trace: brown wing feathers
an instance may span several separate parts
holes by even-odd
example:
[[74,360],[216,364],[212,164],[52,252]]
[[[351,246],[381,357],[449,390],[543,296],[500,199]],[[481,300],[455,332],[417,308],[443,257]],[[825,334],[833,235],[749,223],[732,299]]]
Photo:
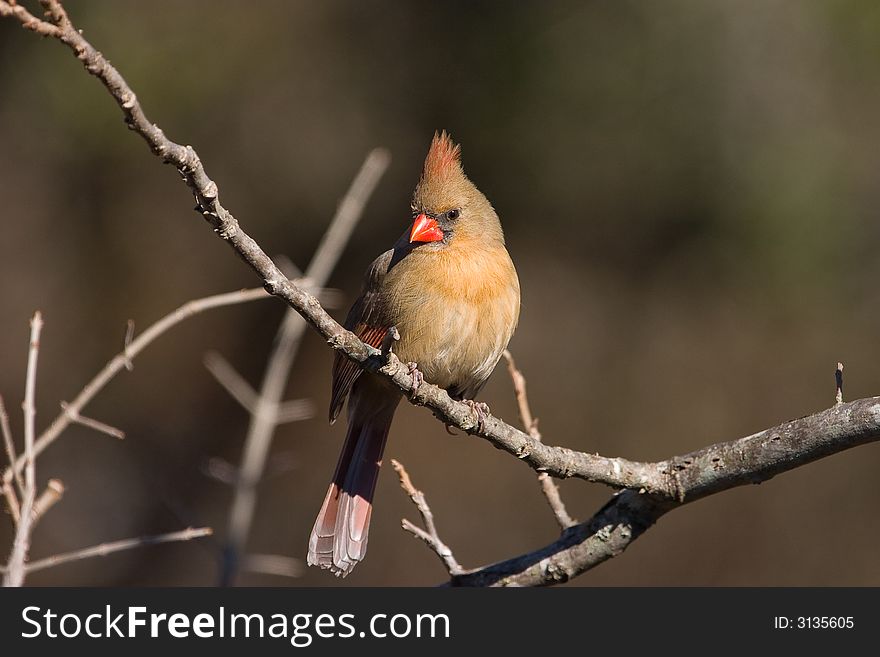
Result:
[[[331,400],[329,412],[329,417],[331,424],[336,420],[355,380],[359,377],[363,370],[341,353],[336,353],[333,367]],[[376,348],[380,348],[388,331],[386,327],[369,327],[362,324],[353,329],[354,333],[365,343]]]

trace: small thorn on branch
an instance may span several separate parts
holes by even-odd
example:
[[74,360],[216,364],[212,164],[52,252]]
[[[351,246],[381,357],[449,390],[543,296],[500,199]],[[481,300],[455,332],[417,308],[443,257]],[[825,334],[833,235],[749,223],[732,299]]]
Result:
[[838,361],[837,366],[835,373],[836,387],[836,404],[843,404],[843,371],[844,367],[843,363],[839,362]]
[[433,515],[422,491],[416,489],[403,465],[395,459],[391,459],[391,463],[398,475],[401,487],[411,499],[421,515],[425,529],[420,528],[408,520],[403,518],[401,525],[404,530],[425,542],[428,546],[443,562],[450,576],[460,575],[465,572],[456,560],[450,548],[440,539],[433,520]]

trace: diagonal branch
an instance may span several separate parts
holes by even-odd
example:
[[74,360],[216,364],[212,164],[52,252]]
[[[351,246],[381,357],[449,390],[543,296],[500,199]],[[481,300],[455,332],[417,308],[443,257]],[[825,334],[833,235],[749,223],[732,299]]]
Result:
[[[10,464],[16,463],[16,454],[13,440],[8,420],[8,416],[2,396],[0,396],[0,433],[2,433],[6,454]],[[2,487],[3,493],[6,499],[9,510],[13,517],[14,522],[17,524],[20,513],[18,498],[11,482],[7,481],[2,481]],[[18,496],[24,497],[24,484],[20,472],[15,471],[15,482]]]
[[[77,411],[71,409],[69,404],[65,402],[61,402],[61,408],[69,415],[71,422],[80,425],[121,440],[125,438],[125,434],[122,430],[105,423],[82,415]],[[129,369],[130,359],[125,363],[126,369]]]
[[[682,457],[655,464],[592,455],[560,447],[546,445],[490,415],[486,417],[480,429],[468,403],[453,401],[445,391],[429,383],[423,383],[413,390],[413,378],[408,369],[392,354],[384,358],[329,316],[315,297],[295,282],[287,279],[251,237],[244,232],[233,215],[220,204],[218,187],[208,176],[194,149],[171,142],[156,125],[147,119],[135,95],[116,69],[69,22],[61,21],[56,37],[71,49],[89,73],[99,78],[119,105],[129,126],[142,137],[163,160],[178,167],[186,184],[191,188],[199,204],[199,209],[216,231],[261,278],[270,294],[280,297],[300,313],[313,328],[327,340],[328,344],[368,370],[394,383],[412,403],[428,406],[441,421],[489,440],[495,446],[516,456],[538,471],[562,478],[576,477],[614,487],[640,489],[659,496],[675,498],[678,494],[669,465],[681,466],[688,458]],[[830,454],[826,436],[816,435],[805,445],[787,445],[782,455],[776,449],[767,463],[759,456],[755,460],[761,470],[776,472],[777,460],[796,458],[799,465]],[[855,438],[845,433],[833,446],[835,452],[880,438],[880,425],[876,421]],[[47,6],[59,6],[58,0],[43,0]],[[715,472],[728,473],[726,468],[716,467]],[[842,404],[836,410],[846,409],[848,405]],[[875,400],[861,400],[872,405]],[[9,4],[0,0],[0,7]]]
[[249,572],[283,577],[296,578],[302,576],[303,572],[303,564],[300,560],[282,555],[270,554],[258,554],[246,554],[243,559],[242,570]]
[[35,523],[43,517],[49,509],[59,502],[63,496],[65,489],[63,482],[57,479],[50,479],[45,490],[36,500],[33,506],[32,515]]
[[[262,477],[275,429],[280,423],[289,421],[291,407],[287,406],[287,414],[281,415],[281,402],[298,348],[306,327],[302,317],[293,310],[288,310],[278,330],[251,416],[251,420],[245,442],[240,473],[236,481],[235,493],[229,514],[227,538],[221,574],[221,585],[231,585],[238,569],[238,561],[245,548],[256,506],[258,483]],[[376,149],[369,153],[346,195],[341,202],[305,273],[305,279],[323,288],[336,265],[367,203],[391,160],[388,151]]]
[[39,311],[34,314],[31,323],[31,327],[25,389],[25,399],[22,406],[24,415],[25,458],[25,480],[24,493],[19,512],[19,518],[13,542],[13,546],[4,577],[4,586],[21,587],[25,577],[25,564],[30,546],[31,532],[36,519],[33,511],[36,499],[35,448],[35,397],[37,364],[43,320]]
[[425,542],[431,550],[435,552],[444,564],[450,576],[455,577],[465,572],[455,558],[450,548],[441,540],[435,525],[432,512],[422,491],[416,489],[403,465],[396,460],[391,459],[392,465],[398,475],[401,487],[409,497],[421,515],[425,529],[423,530],[405,518],[400,522],[403,529]]
[[[385,357],[345,329],[326,312],[317,299],[303,287],[288,279],[251,237],[241,227],[237,219],[220,203],[218,186],[207,174],[195,150],[169,140],[158,126],[148,120],[135,94],[119,73],[65,17],[52,35],[70,48],[88,71],[102,82],[121,109],[129,127],[146,141],[153,152],[165,162],[176,166],[195,197],[198,210],[221,238],[249,265],[262,280],[267,291],[285,301],[334,348],[365,369],[395,384],[412,404],[427,406],[444,423],[488,440],[495,446],[516,456],[534,469],[561,478],[576,477],[617,487],[643,488],[653,491],[664,491],[664,480],[650,464],[591,455],[539,443],[523,432],[490,415],[479,426],[470,405],[452,399],[443,389],[428,383],[414,386],[411,372],[391,354]],[[48,6],[61,6],[56,0],[44,0]]]
[[0,17],[6,17],[11,16],[17,19],[21,24],[24,29],[30,30],[40,35],[51,37],[60,38],[61,30],[54,24],[40,19],[34,16],[24,7],[20,5],[14,0],[0,2]]
[[463,586],[546,585],[566,581],[620,554],[666,512],[706,497],[741,485],[756,484],[815,460],[865,443],[877,441],[880,436],[880,396],[837,405],[823,412],[788,422],[735,441],[713,445],[688,454],[657,463],[656,467],[668,477],[676,496],[672,498],[631,490],[618,494],[591,519],[566,530],[558,540],[533,552],[472,571],[452,579],[451,584]]
[[[514,455],[535,470],[560,478],[574,477],[629,490],[620,495],[591,520],[568,529],[558,541],[528,558],[541,557],[529,567],[522,563],[522,557],[459,577],[455,583],[478,581],[480,571],[503,572],[504,583],[549,583],[557,580],[556,573],[569,578],[618,553],[670,508],[740,485],[759,482],[796,467],[855,446],[880,440],[880,399],[872,398],[838,404],[833,408],[735,441],[711,446],[695,452],[656,463],[648,463],[599,456],[548,445],[490,415],[478,424],[469,404],[453,401],[445,391],[428,383],[414,386],[413,375],[393,354],[383,355],[340,326],[310,292],[288,279],[240,225],[237,219],[220,203],[218,186],[207,174],[194,148],[170,141],[159,128],[148,120],[133,91],[113,66],[72,26],[58,0],[41,0],[51,21],[40,21],[7,0],[0,0],[0,16],[12,16],[28,29],[55,38],[69,47],[88,71],[102,82],[122,110],[128,126],[143,138],[156,155],[177,168],[196,198],[197,208],[218,235],[254,270],[269,293],[283,299],[307,321],[331,346],[368,371],[397,386],[412,404],[427,406],[440,421],[483,438],[496,447]],[[34,445],[37,452],[57,436],[51,427]],[[23,466],[23,457],[3,475],[7,484]]]
[[220,384],[249,414],[255,411],[257,402],[257,393],[252,387],[222,355],[213,351],[205,353],[203,362],[206,368]]
[[[87,404],[121,371],[150,344],[172,327],[192,316],[210,309],[242,303],[271,297],[261,288],[253,288],[191,300],[154,323],[128,344],[79,392],[73,401],[67,404],[49,426],[36,440],[34,446],[34,456],[38,456],[59,437],[62,432],[77,418]],[[10,483],[24,470],[25,458],[22,454],[16,459],[14,467],[9,465],[4,472],[2,481],[4,485]]]
[[[153,536],[145,536],[105,543],[94,546],[52,556],[29,563],[26,567],[26,572],[29,573],[84,559],[106,556],[118,552],[137,548],[165,543],[187,541],[212,535],[212,530],[209,526],[200,528],[188,528],[184,530]],[[4,572],[4,568],[0,567],[0,572]]]
[[[538,420],[532,416],[527,394],[525,377],[517,367],[510,351],[505,350],[503,355],[508,364],[508,370],[513,384],[521,420],[531,437],[537,441],[542,442],[542,437],[538,429]],[[537,475],[543,493],[562,531],[578,523],[569,515],[560,494],[558,486],[552,478],[546,472],[542,472]]]
[[451,579],[449,583],[453,586],[544,586],[563,583],[621,553],[655,523],[659,517],[674,507],[676,503],[628,490],[617,495],[588,521],[568,528],[558,540],[538,550],[462,574]]

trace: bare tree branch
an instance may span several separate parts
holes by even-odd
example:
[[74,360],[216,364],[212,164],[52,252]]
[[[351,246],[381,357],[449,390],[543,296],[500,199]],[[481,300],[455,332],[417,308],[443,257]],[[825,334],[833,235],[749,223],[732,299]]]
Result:
[[843,403],[843,372],[844,366],[842,362],[838,362],[837,367],[835,372],[836,388],[836,403],[839,404]]
[[250,385],[221,354],[212,351],[205,354],[203,362],[205,366],[218,382],[249,414],[255,412],[257,401],[257,393]]
[[[535,440],[541,442],[542,437],[539,431],[537,418],[533,417],[528,400],[526,388],[526,380],[521,371],[517,368],[514,360],[509,350],[504,350],[504,356],[508,364],[508,371],[511,377],[518,405],[520,417],[524,427]],[[540,472],[537,477],[544,495],[562,531],[578,523],[569,515],[560,494],[558,486],[546,472]]]
[[[330,345],[367,370],[395,384],[412,404],[427,406],[444,423],[489,440],[493,445],[516,456],[534,469],[561,478],[576,477],[617,487],[638,488],[660,492],[666,491],[664,477],[650,464],[586,454],[568,449],[544,445],[523,432],[488,414],[479,425],[469,404],[453,400],[443,389],[426,382],[413,386],[413,375],[393,354],[383,355],[346,330],[327,313],[313,294],[287,278],[250,236],[241,227],[237,219],[220,203],[218,186],[207,174],[195,150],[169,140],[159,128],[148,120],[135,94],[119,73],[100,52],[96,50],[59,10],[52,14],[62,16],[53,35],[70,48],[88,71],[102,82],[122,110],[128,126],[145,140],[156,155],[176,166],[195,196],[198,210],[222,239],[257,273],[269,293],[283,299],[303,317]],[[57,0],[44,0],[47,5],[61,7]]]
[[[140,353],[156,339],[168,330],[186,319],[207,310],[262,299],[272,298],[261,288],[254,288],[201,298],[187,302],[149,327],[118,354],[91,380],[53,421],[35,442],[34,449],[35,456],[41,454],[74,420],[94,397],[101,390]],[[9,483],[23,470],[25,463],[25,456],[18,456],[14,467],[7,467],[3,474],[3,484]]]
[[[70,405],[65,402],[61,402],[61,408],[69,415],[71,422],[84,426],[118,439],[125,439],[125,434],[123,431],[103,422],[90,418],[81,415],[76,411],[70,408]],[[125,362],[126,369],[129,369],[130,359]]]
[[6,483],[4,482],[2,486],[2,491],[7,503],[7,507],[15,525],[17,525],[20,518],[20,508],[18,499],[11,483]]
[[123,349],[123,353],[125,357],[124,367],[129,371],[133,371],[133,364],[129,355],[129,349],[134,336],[135,324],[133,319],[128,319],[126,327],[126,332],[124,338]]
[[[212,535],[212,530],[209,526],[200,528],[188,528],[184,530],[153,536],[145,536],[104,543],[94,546],[33,561],[26,566],[25,571],[29,573],[54,567],[71,562],[89,558],[106,556],[121,551],[164,543],[187,541]],[[7,570],[0,567],[0,573]]]
[[[301,316],[293,310],[288,310],[277,333],[252,413],[233,501],[229,512],[227,537],[220,583],[225,586],[233,583],[238,566],[237,561],[245,548],[257,502],[257,485],[262,477],[275,429],[280,423],[291,421],[290,408],[285,416],[279,417],[281,402],[291,369],[306,325]],[[389,164],[390,156],[384,149],[374,149],[367,157],[332,219],[305,273],[305,279],[320,288],[325,285],[344,249],[370,197]]]
[[[250,413],[256,412],[258,403],[258,396],[256,392],[250,385],[224,357],[216,352],[207,352],[204,358],[204,364],[218,382],[244,409]],[[314,415],[314,404],[309,400],[303,399],[281,402],[275,412],[275,418],[278,425],[310,418]]]
[[539,550],[469,572],[453,579],[451,584],[467,586],[508,585],[532,586],[552,584],[570,579],[621,553],[662,515],[675,508],[740,485],[756,484],[815,460],[880,438],[880,396],[837,405],[819,413],[785,423],[738,440],[718,444],[655,464],[659,471],[668,477],[674,496],[668,497],[631,490],[618,494],[591,519],[566,530],[560,539]]
[[[177,168],[196,198],[197,208],[218,235],[257,273],[269,293],[282,298],[297,311],[330,345],[367,370],[396,385],[411,403],[427,406],[442,422],[486,439],[496,447],[516,456],[535,470],[560,478],[573,477],[626,489],[592,519],[565,531],[559,540],[539,551],[455,577],[453,583],[547,584],[570,578],[621,552],[666,511],[717,492],[748,483],[758,483],[786,471],[837,452],[880,439],[880,399],[873,398],[838,404],[833,408],[732,442],[715,445],[653,464],[599,456],[545,444],[490,415],[478,424],[470,405],[452,400],[444,390],[425,382],[415,386],[411,372],[392,353],[384,355],[365,344],[330,317],[313,295],[286,277],[220,202],[218,186],[207,174],[194,148],[170,141],[159,128],[148,120],[136,97],[122,77],[70,22],[57,0],[41,0],[52,22],[40,21],[10,2],[0,0],[0,15],[15,17],[27,29],[56,38],[69,47],[90,73],[100,79],[121,108],[129,127],[143,137],[154,153]],[[14,468],[8,469],[3,481],[11,482],[14,470],[24,461],[19,457]],[[37,452],[45,435],[34,445]]]
[[65,491],[65,487],[61,481],[57,479],[50,479],[45,490],[36,500],[34,504],[32,513],[34,523],[41,519],[50,508],[60,501]]
[[453,586],[546,586],[565,582],[611,558],[619,555],[661,516],[677,504],[668,500],[661,500],[654,496],[627,490],[617,495],[588,521],[565,530],[560,538],[547,546],[529,553],[453,577],[449,583]]
[[308,399],[298,399],[282,402],[278,407],[276,413],[276,423],[279,425],[303,420],[314,416],[315,410],[314,403]]
[[0,2],[0,17],[6,17],[11,16],[17,19],[21,23],[23,28],[33,31],[43,36],[56,37],[60,37],[60,29],[53,24],[42,20],[35,17],[22,6],[13,0],[8,1]]
[[[0,395],[0,433],[2,433],[4,445],[8,460],[11,466],[16,462],[16,454],[14,444],[6,410],[2,395]],[[19,514],[19,505],[14,491],[10,482],[3,481],[3,492],[7,500],[7,504],[16,522]],[[20,472],[15,471],[15,481],[18,495],[24,497],[24,485]]]
[[303,565],[301,560],[281,555],[269,554],[246,554],[243,559],[242,570],[249,572],[284,577],[293,578],[300,577],[303,572]]
[[24,493],[19,512],[19,519],[4,579],[4,586],[18,587],[23,584],[25,575],[25,565],[30,545],[31,532],[35,521],[33,510],[36,498],[35,449],[35,402],[36,374],[41,332],[43,323],[39,310],[34,315],[31,321],[31,326],[24,401],[23,405],[25,446],[25,482]]
[[[25,465],[25,499],[28,495],[28,489],[35,493],[36,488],[35,469],[35,426],[36,406],[35,401],[37,364],[40,345],[40,337],[43,324],[41,313],[36,311],[31,321],[31,329],[26,376],[25,396],[23,405],[24,423]],[[25,503],[25,507],[31,507],[33,499],[30,504]]]
[[454,577],[465,572],[455,558],[451,550],[440,538],[435,525],[432,512],[427,502],[423,492],[415,488],[405,468],[399,461],[391,459],[391,463],[398,475],[401,487],[410,498],[418,510],[425,526],[425,531],[406,519],[402,519],[401,524],[403,529],[425,542],[431,550],[435,552],[444,564],[450,575]]

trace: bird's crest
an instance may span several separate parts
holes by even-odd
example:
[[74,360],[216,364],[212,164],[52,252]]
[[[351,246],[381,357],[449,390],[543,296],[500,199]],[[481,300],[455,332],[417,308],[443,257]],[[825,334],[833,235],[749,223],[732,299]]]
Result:
[[439,133],[435,132],[424,165],[423,180],[434,180],[443,179],[456,174],[461,174],[460,146],[454,143],[445,130]]
[[460,146],[454,143],[446,131],[434,134],[424,165],[423,173],[414,193],[413,202],[413,210],[443,212],[454,206],[460,205],[473,195],[479,193],[463,172],[460,157]]

